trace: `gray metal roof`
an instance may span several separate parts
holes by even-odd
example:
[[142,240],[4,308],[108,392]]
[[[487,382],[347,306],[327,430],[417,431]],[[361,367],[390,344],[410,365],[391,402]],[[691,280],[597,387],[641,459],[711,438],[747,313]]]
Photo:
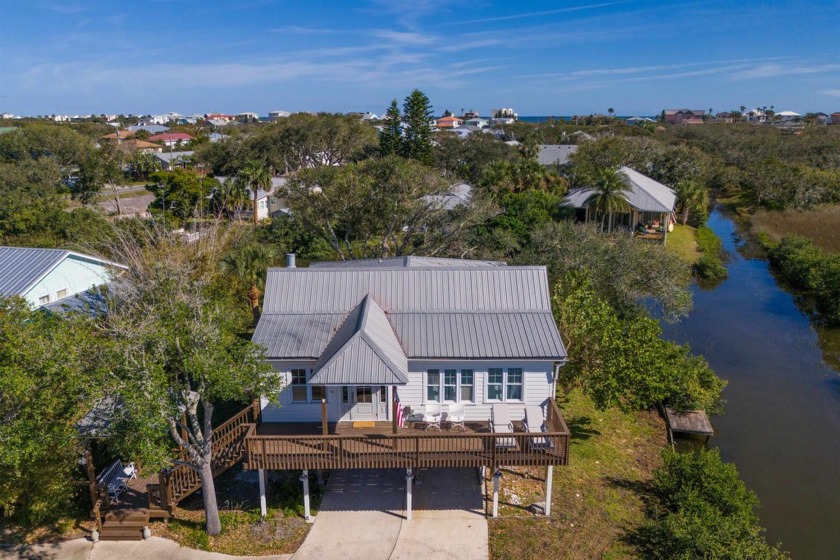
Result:
[[0,296],[10,297],[15,295],[23,296],[42,279],[68,256],[111,266],[126,268],[125,266],[91,256],[61,249],[24,248],[0,246]]
[[539,152],[537,156],[538,163],[542,165],[550,165],[565,164],[569,162],[570,156],[578,151],[578,145],[568,145],[544,144],[539,146]]
[[407,358],[383,310],[370,296],[366,296],[348,315],[346,320],[317,360],[310,383],[317,385],[388,385],[408,383],[407,369]]
[[403,256],[383,259],[365,259],[341,261],[323,261],[311,263],[310,268],[395,268],[399,267],[418,268],[484,267],[490,267],[507,266],[504,261],[489,261],[413,256]]
[[175,151],[173,152],[164,152],[154,153],[155,157],[165,162],[169,163],[173,161],[180,161],[184,159],[193,156],[194,151]]
[[547,276],[545,267],[512,267],[495,265],[412,267],[403,260],[397,268],[378,263],[372,268],[352,268],[348,266],[269,269],[263,313],[252,340],[265,346],[269,357],[277,359],[316,359],[335,353],[331,345],[345,347],[347,335],[338,336],[346,317],[358,312],[359,302],[369,296],[371,301],[369,314],[372,318],[380,307],[390,328],[377,330],[372,327],[385,325],[384,321],[372,322],[367,333],[383,348],[386,340],[398,340],[402,355],[408,358],[490,358],[563,360],[566,356],[551,310]]
[[551,311],[547,276],[545,267],[486,266],[473,268],[353,268],[341,269],[319,268],[272,268],[268,270],[263,313],[348,313],[366,295],[371,294],[387,312],[452,312]]
[[[618,171],[627,178],[631,187],[627,194],[628,203],[634,208],[640,211],[670,213],[674,210],[676,195],[672,189],[628,167],[623,167]],[[569,191],[564,200],[563,205],[579,208],[585,207],[587,199],[595,192],[592,188],[585,187]]]

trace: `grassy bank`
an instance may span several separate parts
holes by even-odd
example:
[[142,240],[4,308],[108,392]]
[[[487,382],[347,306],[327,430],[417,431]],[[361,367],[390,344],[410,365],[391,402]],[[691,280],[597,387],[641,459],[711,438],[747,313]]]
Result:
[[[502,488],[513,488],[523,505],[503,504],[501,512],[504,517],[489,521],[490,556],[495,559],[518,558],[625,558],[639,555],[627,536],[642,525],[645,519],[645,506],[649,497],[647,487],[653,472],[662,463],[660,453],[666,442],[664,423],[656,414],[647,412],[626,414],[614,410],[598,411],[589,399],[576,390],[571,392],[563,406],[563,411],[572,432],[569,466],[554,468],[554,490],[552,516],[548,518],[528,514],[524,507],[543,490],[539,472],[529,474],[508,472],[502,482]],[[510,495],[503,492],[504,502],[510,502]]]
[[783,237],[794,236],[809,239],[816,246],[830,253],[840,254],[840,205],[831,205],[804,211],[789,210],[777,211],[760,210],[754,213],[751,218],[751,228],[754,233],[774,243],[780,242]]
[[673,232],[668,233],[666,248],[670,251],[675,253],[688,263],[692,265],[696,264],[700,258],[701,254],[698,247],[696,236],[696,228],[686,225],[675,225]]

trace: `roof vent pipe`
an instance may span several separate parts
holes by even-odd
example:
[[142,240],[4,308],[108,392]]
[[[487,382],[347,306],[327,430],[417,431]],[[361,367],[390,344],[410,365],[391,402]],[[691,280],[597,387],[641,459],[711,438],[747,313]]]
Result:
[[287,253],[286,256],[286,267],[289,268],[296,268],[296,255],[293,253]]

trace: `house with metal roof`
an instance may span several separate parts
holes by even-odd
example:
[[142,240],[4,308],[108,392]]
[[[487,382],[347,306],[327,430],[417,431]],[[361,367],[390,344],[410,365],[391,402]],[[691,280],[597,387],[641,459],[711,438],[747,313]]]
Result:
[[[606,228],[610,230],[623,228],[636,233],[665,241],[676,201],[676,193],[670,188],[626,166],[617,170],[629,186],[625,194],[629,208],[627,212],[615,213],[607,218]],[[589,186],[569,190],[562,205],[577,209],[577,218],[584,222],[593,221],[602,222],[604,217],[599,215],[593,207],[592,196],[597,192]]]
[[74,296],[110,282],[116,272],[127,267],[123,265],[92,256],[67,250],[55,249],[0,247],[0,297],[20,296],[35,308],[42,307],[58,302],[67,301]]
[[578,145],[570,144],[543,144],[539,146],[539,151],[537,155],[537,160],[539,164],[547,166],[557,166],[569,163],[571,155],[575,154],[579,149]]
[[262,417],[265,422],[321,422],[321,399],[326,399],[327,422],[391,422],[394,411],[391,405],[398,390],[401,404],[420,411],[428,403],[463,403],[469,420],[488,420],[492,403],[508,403],[515,414],[521,414],[527,404],[541,404],[551,398],[557,369],[567,356],[551,311],[548,281],[545,267],[512,267],[500,262],[420,257],[400,257],[392,259],[313,264],[310,268],[273,268],[268,271],[263,312],[252,339],[266,348],[268,360],[286,379],[287,385],[279,397],[279,407],[264,401]]

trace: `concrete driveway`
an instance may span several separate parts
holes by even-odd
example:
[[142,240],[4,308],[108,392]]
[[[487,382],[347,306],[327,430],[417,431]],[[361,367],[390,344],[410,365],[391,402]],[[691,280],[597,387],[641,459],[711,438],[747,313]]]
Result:
[[475,469],[429,469],[420,471],[419,481],[415,482],[413,517],[411,521],[405,520],[405,470],[357,470],[333,472],[314,525],[300,549],[293,556],[293,560],[327,560],[331,559],[362,560],[417,560],[426,558],[468,560],[485,560],[488,556],[488,532],[482,499],[482,492]]

